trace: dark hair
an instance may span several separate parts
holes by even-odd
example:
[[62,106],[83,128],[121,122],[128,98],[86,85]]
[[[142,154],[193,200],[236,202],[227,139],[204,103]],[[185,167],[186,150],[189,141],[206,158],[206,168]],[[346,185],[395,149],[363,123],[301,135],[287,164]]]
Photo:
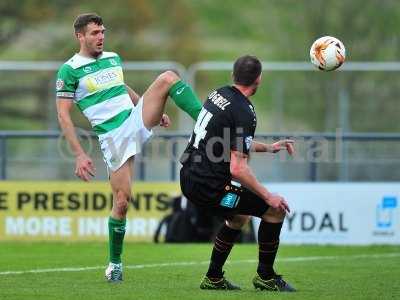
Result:
[[103,25],[103,21],[101,17],[98,15],[94,13],[84,13],[86,14],[82,14],[78,15],[74,22],[73,26],[74,26],[75,33],[82,33],[85,29],[85,28],[88,24],[93,23],[97,25]]
[[252,85],[261,73],[262,67],[261,63],[257,57],[248,55],[240,57],[235,61],[233,68],[233,79],[235,84],[243,85],[248,86]]

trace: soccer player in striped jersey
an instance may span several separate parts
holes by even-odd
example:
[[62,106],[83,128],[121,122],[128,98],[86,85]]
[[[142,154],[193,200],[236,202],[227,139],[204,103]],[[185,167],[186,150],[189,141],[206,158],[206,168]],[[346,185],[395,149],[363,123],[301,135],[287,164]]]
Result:
[[57,76],[56,87],[58,119],[60,126],[76,157],[76,165],[75,174],[84,181],[89,181],[91,177],[95,175],[95,169],[92,160],[79,143],[70,114],[71,109],[74,103],[89,121],[99,140],[102,153],[109,172],[109,178],[113,194],[113,205],[109,222],[109,243],[110,261],[106,271],[106,279],[111,282],[122,282],[122,267],[121,258],[128,205],[131,196],[132,170],[135,155],[141,151],[142,144],[152,135],[152,128],[158,125],[166,126],[170,124],[168,116],[163,114],[168,94],[179,107],[189,114],[193,119],[197,119],[202,105],[191,88],[185,83],[173,71],[167,71],[158,76],[155,80],[141,97],[132,89],[124,83],[123,72],[120,56],[113,52],[103,52],[105,32],[102,18],[94,13],[78,15],[74,23],[75,35],[79,42],[81,50],[60,67]]

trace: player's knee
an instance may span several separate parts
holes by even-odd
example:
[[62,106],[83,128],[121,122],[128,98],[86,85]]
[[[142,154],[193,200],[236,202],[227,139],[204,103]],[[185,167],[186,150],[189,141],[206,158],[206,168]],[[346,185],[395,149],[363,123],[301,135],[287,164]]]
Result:
[[167,86],[171,86],[172,85],[177,81],[180,79],[178,75],[174,72],[169,70],[164,72],[158,76],[158,80],[163,84]]
[[281,210],[280,210],[276,213],[276,217],[282,221],[284,221],[284,220],[286,216],[286,212]]
[[121,214],[125,215],[128,209],[128,207],[131,196],[129,192],[126,192],[121,190],[119,191],[118,191],[116,196],[117,196],[115,200],[116,208],[119,214]]
[[262,217],[264,221],[276,223],[274,222],[283,222],[286,216],[286,212],[285,212],[281,210],[270,207],[267,211]]
[[250,221],[250,216],[239,215],[241,216],[236,216],[233,218],[229,220],[226,220],[226,225],[231,228],[234,229],[239,230]]

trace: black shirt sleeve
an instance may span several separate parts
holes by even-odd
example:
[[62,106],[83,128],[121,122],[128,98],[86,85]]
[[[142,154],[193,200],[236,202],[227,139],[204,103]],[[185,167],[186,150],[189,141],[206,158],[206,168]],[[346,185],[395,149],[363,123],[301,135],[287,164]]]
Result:
[[231,150],[237,151],[241,152],[245,154],[249,154],[252,141],[254,137],[254,129],[252,118],[247,114],[243,112],[235,110],[232,110],[231,113],[232,123],[231,130],[231,141],[230,146]]

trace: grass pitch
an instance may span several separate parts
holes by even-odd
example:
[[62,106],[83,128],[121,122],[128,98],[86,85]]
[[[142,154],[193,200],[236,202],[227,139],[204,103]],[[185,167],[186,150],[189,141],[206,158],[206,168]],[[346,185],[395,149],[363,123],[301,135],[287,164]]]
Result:
[[107,243],[27,243],[1,242],[0,247],[0,299],[120,299],[247,299],[337,299],[400,299],[400,247],[381,246],[363,247],[281,246],[276,267],[277,271],[299,291],[289,294],[255,291],[251,283],[256,268],[257,248],[256,244],[237,245],[233,248],[229,262],[225,268],[227,278],[241,286],[243,291],[204,291],[199,289],[200,280],[206,271],[212,244],[159,245],[126,243],[123,256],[124,266],[124,282],[120,284],[108,284],[103,277],[106,261]]

